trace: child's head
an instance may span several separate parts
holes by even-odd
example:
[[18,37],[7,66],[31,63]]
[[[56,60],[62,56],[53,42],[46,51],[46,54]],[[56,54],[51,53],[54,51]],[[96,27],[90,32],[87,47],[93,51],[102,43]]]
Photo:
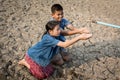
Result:
[[53,18],[58,21],[62,21],[61,20],[63,17],[63,7],[59,4],[54,4],[54,6],[53,4],[51,8],[52,16]]
[[59,22],[57,21],[52,20],[54,21],[50,21],[46,24],[45,28],[46,26],[46,31],[52,36],[59,36],[60,35],[60,31]]

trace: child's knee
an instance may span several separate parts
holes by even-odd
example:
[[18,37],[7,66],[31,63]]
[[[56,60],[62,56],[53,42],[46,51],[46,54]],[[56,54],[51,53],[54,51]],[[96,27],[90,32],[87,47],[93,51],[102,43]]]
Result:
[[63,58],[63,60],[67,61],[71,61],[71,57],[70,53],[66,52],[62,52],[61,54]]
[[59,65],[63,65],[64,63],[64,62],[62,58],[57,61],[55,62]]
[[52,63],[59,65],[60,65],[64,64],[64,60],[61,58],[63,57],[59,58],[55,59],[57,60],[52,61]]
[[59,65],[60,65],[64,64],[64,62],[61,55],[59,54],[58,54],[54,56],[52,60],[52,63]]

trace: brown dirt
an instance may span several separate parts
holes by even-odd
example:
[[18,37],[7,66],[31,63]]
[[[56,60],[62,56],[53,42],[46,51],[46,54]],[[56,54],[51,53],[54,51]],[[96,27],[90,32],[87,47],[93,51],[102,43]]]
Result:
[[[120,29],[96,24],[90,22],[93,20],[101,21],[113,24],[120,25],[120,0],[0,0],[0,80],[36,80],[29,72],[26,67],[20,66],[16,63],[21,59],[22,59],[28,48],[33,45],[38,41],[39,41],[44,31],[44,26],[48,20],[50,20],[51,15],[50,10],[51,5],[55,3],[59,3],[63,6],[64,10],[64,17],[68,19],[75,27],[79,28],[86,27],[90,29],[94,36],[90,39],[85,41],[80,41],[67,49],[71,54],[73,59],[72,62],[66,63],[61,67],[57,66],[56,65],[56,70],[53,75],[49,78],[44,80],[120,80]],[[65,38],[70,39],[74,37],[75,36],[70,36],[72,37],[67,37]]]

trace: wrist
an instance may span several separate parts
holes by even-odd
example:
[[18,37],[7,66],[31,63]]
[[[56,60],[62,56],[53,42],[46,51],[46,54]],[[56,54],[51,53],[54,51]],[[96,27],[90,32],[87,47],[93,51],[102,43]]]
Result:
[[81,28],[80,30],[79,28],[77,31],[78,34],[81,34],[82,32]]

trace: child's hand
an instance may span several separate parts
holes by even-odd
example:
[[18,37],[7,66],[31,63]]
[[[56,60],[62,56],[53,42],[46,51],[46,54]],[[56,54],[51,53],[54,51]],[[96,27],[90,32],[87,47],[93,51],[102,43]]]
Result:
[[89,29],[85,28],[81,28],[80,30],[79,28],[79,32],[80,34],[83,33],[89,34],[90,33]]
[[92,34],[81,34],[79,37],[80,40],[84,40],[88,39],[92,37]]

